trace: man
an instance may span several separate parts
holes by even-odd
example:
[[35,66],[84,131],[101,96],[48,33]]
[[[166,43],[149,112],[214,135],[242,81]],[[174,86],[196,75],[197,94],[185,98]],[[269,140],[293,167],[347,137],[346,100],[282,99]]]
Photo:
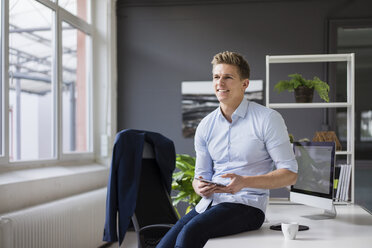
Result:
[[196,160],[195,173],[195,178],[211,180],[227,186],[220,186],[197,180],[193,180],[193,187],[196,193],[203,197],[195,208],[177,222],[173,228],[166,234],[157,247],[176,247],[189,248],[203,247],[209,238],[224,236],[260,228],[265,218],[266,207],[268,199],[269,189],[284,187],[295,183],[297,178],[297,164],[290,143],[285,123],[279,113],[244,98],[244,93],[249,84],[250,69],[248,64],[241,55],[231,52],[223,52],[214,56],[212,61],[213,69],[213,81],[215,93],[220,103],[219,107],[203,119],[196,130],[195,139]]

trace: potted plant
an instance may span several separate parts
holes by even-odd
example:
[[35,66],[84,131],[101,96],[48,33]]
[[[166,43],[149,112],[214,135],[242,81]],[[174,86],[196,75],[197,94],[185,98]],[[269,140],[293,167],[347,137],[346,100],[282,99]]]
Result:
[[[173,175],[172,189],[178,191],[177,195],[172,197],[174,208],[181,201],[188,203],[189,205],[186,210],[186,214],[200,201],[201,197],[197,194],[195,192],[192,186],[192,184],[194,177],[195,164],[196,158],[189,155],[183,154],[176,154],[176,166],[179,170],[178,172],[174,172]],[[179,214],[177,210],[175,211]]]
[[312,102],[313,95],[314,89],[324,101],[329,102],[329,95],[328,97],[329,89],[329,85],[325,82],[321,81],[318,77],[315,77],[311,80],[304,79],[301,74],[290,74],[289,76],[292,80],[282,80],[277,83],[274,87],[275,90],[279,92],[286,90],[290,92],[295,92],[295,98],[297,103],[304,102]]

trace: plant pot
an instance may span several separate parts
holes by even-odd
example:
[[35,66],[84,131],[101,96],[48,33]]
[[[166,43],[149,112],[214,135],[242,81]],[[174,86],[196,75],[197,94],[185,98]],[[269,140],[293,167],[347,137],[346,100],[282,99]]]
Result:
[[299,86],[294,90],[295,94],[295,97],[296,103],[311,103],[313,99],[314,88],[309,88],[305,86]]

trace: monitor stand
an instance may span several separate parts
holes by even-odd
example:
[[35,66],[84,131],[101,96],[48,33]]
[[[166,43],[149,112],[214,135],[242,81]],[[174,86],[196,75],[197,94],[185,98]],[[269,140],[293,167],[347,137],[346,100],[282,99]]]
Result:
[[320,220],[329,219],[333,219],[335,218],[337,214],[335,206],[332,203],[332,210],[324,210],[324,213],[322,214],[317,215],[313,215],[301,216],[303,217],[314,220]]

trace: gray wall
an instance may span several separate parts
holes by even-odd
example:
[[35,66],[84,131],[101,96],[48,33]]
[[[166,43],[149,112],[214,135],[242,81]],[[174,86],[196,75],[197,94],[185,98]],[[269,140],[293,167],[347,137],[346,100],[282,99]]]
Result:
[[[248,1],[238,4],[221,4],[221,0],[213,4],[178,4],[171,5],[163,4],[146,4],[146,0],[139,4],[130,4],[126,1],[118,2],[118,129],[131,128],[149,130],[162,133],[174,141],[177,153],[194,154],[193,139],[183,138],[181,127],[181,81],[211,80],[211,58],[218,52],[227,50],[239,52],[244,55],[251,65],[251,79],[265,79],[265,55],[303,54],[315,54],[327,52],[327,20],[338,18],[357,18],[371,16],[372,3],[368,1],[310,1]],[[281,110],[290,132],[297,138],[312,137],[313,133],[322,128],[323,110],[306,110],[306,114],[299,110]],[[307,77],[318,76],[326,80],[325,66],[321,64],[274,65],[271,72],[272,82],[287,78],[288,73],[300,72]],[[287,101],[294,98],[290,93],[277,94],[271,92],[273,102]]]

